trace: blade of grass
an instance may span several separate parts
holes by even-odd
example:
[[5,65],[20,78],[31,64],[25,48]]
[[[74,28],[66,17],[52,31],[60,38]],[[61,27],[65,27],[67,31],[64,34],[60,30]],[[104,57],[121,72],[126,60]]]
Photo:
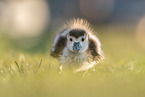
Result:
[[20,68],[16,60],[15,63],[19,71],[19,74],[21,72]]
[[36,71],[36,73],[39,69],[42,63],[42,59],[41,59],[40,63]]
[[24,69],[23,64],[24,62],[22,60],[21,64],[21,68],[20,68],[22,73],[24,73]]

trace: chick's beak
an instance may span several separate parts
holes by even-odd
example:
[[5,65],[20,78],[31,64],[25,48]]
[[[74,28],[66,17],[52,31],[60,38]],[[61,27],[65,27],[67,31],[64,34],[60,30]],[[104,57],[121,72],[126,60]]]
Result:
[[74,41],[73,50],[75,53],[79,52],[79,51],[82,47],[81,48],[80,42],[75,42]]

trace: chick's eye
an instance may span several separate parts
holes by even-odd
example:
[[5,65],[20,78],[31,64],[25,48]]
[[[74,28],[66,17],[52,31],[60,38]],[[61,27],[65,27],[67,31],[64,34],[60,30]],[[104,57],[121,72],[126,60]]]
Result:
[[82,38],[82,42],[83,41],[86,39]]
[[70,40],[71,41],[73,41],[71,37]]

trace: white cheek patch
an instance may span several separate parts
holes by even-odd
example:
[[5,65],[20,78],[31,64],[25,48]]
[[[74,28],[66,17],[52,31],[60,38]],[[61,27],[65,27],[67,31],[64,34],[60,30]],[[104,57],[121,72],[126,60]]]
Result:
[[67,44],[67,48],[70,50],[73,50],[73,43],[72,42],[68,42]]
[[86,42],[81,44],[82,46],[82,51],[86,51],[88,48],[88,44]]

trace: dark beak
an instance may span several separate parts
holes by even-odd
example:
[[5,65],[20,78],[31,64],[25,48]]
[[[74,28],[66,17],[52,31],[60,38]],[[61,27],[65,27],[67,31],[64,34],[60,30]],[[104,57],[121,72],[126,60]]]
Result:
[[81,48],[80,42],[74,42],[73,49],[76,54]]

